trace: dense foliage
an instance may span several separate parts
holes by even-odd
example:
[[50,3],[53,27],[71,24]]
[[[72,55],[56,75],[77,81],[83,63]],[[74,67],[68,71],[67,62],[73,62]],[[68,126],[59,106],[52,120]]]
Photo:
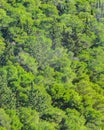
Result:
[[104,130],[104,58],[103,60],[104,52],[104,4],[103,0],[0,0],[0,130]]

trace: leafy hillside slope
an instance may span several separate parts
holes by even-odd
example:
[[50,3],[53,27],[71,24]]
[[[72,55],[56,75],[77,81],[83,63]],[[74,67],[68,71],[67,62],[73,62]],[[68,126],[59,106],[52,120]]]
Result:
[[0,0],[0,130],[104,130],[104,58],[104,4],[103,0],[99,1],[100,0]]

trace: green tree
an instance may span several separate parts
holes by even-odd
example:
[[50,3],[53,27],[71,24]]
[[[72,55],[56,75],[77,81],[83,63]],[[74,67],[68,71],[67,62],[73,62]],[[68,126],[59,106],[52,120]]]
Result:
[[41,121],[39,124],[39,130],[56,130],[53,124],[48,122],[49,121]]
[[65,117],[65,114],[63,110],[62,112],[62,110],[58,108],[51,107],[47,109],[42,113],[42,117],[40,117],[48,122],[50,122],[53,126],[54,128],[59,129],[61,128],[61,122],[62,124]]
[[86,120],[85,120],[84,116],[79,113],[79,112],[74,109],[68,109],[70,108],[66,109],[66,112],[67,118],[65,118],[64,123],[62,126],[61,130],[76,130],[74,129],[79,130],[84,130],[82,129],[86,130],[90,130],[84,125]]
[[16,129],[20,130],[21,130],[21,129],[23,125],[20,121],[18,114],[16,111],[17,110],[7,110],[7,112],[11,120],[11,130],[18,130]]
[[0,129],[3,130],[11,130],[11,120],[8,114],[6,114],[5,110],[1,108],[0,109],[0,126],[1,128]]
[[92,129],[96,130],[101,128],[101,121],[102,117],[101,113],[93,109],[94,108],[90,109],[89,108],[85,111],[86,125],[86,126],[90,128],[91,129]]
[[7,109],[10,108],[15,108],[15,102],[16,104],[15,99],[16,101],[15,96],[14,94],[13,94],[11,90],[7,85],[7,73],[5,69],[6,68],[0,68],[0,107]]
[[39,116],[38,112],[35,110],[30,109],[32,108],[25,108],[23,107],[19,109],[19,114],[20,120],[22,123],[23,124],[22,129],[25,130],[38,130]]
[[4,51],[5,47],[5,43],[3,38],[1,36],[0,41],[0,56]]
[[32,109],[36,109],[38,112],[42,112],[46,109],[50,107],[51,107],[51,103],[52,103],[50,95],[47,93],[44,87],[34,86],[31,88],[31,90],[29,94],[29,105],[30,105]]

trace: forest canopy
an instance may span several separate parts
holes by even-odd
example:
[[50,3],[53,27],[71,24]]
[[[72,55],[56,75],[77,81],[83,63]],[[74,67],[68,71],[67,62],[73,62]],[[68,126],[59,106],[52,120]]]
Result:
[[104,130],[104,58],[103,60],[104,52],[104,4],[103,0],[0,0],[0,130]]

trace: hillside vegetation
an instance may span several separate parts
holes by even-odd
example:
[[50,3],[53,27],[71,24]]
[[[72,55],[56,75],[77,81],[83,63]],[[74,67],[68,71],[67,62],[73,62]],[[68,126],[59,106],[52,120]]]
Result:
[[0,130],[104,130],[104,4],[103,0],[0,0]]

